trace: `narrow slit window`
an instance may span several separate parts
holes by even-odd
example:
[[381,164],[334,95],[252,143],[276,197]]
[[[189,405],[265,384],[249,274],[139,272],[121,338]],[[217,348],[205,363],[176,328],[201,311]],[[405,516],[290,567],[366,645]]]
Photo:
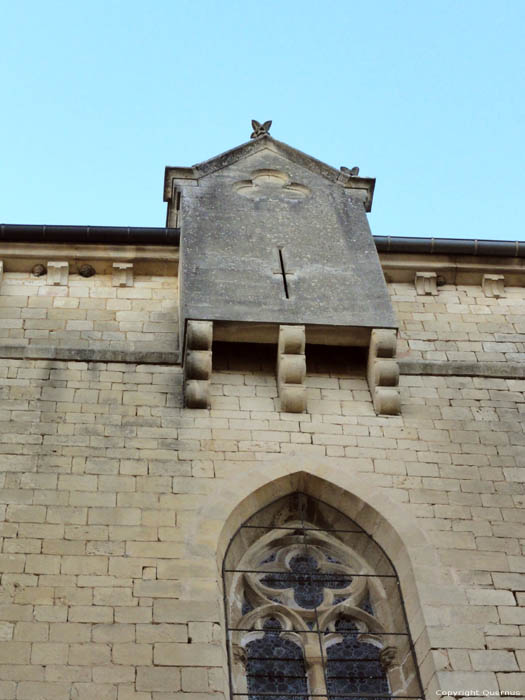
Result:
[[289,299],[289,295],[288,284],[286,275],[286,271],[284,261],[282,249],[279,249],[279,257],[281,269],[282,278],[283,278],[284,291],[286,299]]
[[172,224],[174,228],[180,227],[181,223],[181,211],[180,213],[181,205],[181,190],[175,188],[174,195],[174,208],[173,206],[174,218]]
[[296,272],[291,268],[287,259],[286,251],[282,248],[277,248],[275,257],[274,258],[274,262],[273,275],[278,278],[278,282],[282,285],[281,289],[285,300],[292,298],[292,285]]

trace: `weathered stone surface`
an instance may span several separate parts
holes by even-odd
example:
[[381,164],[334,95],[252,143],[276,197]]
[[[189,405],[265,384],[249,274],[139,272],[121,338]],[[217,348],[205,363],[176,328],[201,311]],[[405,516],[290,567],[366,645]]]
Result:
[[167,169],[167,198],[172,199],[172,187],[181,192],[182,319],[192,319],[378,327],[396,327],[366,215],[373,181],[361,178],[344,178],[344,183],[337,183],[340,173],[266,136],[191,169]]

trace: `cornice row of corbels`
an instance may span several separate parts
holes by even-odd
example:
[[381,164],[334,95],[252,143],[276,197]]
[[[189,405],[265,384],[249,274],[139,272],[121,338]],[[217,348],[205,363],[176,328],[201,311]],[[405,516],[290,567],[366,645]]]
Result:
[[[436,272],[424,272],[416,272],[414,282],[417,295],[423,296],[430,295],[434,296],[438,294],[438,276]],[[492,297],[497,298],[505,296],[504,283],[505,285],[504,275],[494,274],[484,274],[482,277],[482,289],[486,297]]]
[[[45,265],[41,263],[34,265],[32,269],[32,275],[35,277],[41,277],[46,276],[46,284],[50,286],[67,286],[69,282],[69,262],[65,261],[48,261]],[[114,262],[112,265],[112,286],[117,287],[132,287],[134,283],[134,276],[133,263],[129,262]],[[86,263],[80,266],[78,271],[81,276],[87,278],[94,276],[95,272],[94,268],[90,265]],[[0,260],[0,284],[2,280],[4,269],[3,261]]]
[[[277,356],[277,382],[282,412],[303,413],[306,409],[306,388],[304,383],[306,375],[306,358],[305,354],[306,334],[304,325],[280,325],[279,330]],[[400,411],[400,400],[398,388],[399,378],[399,366],[395,358],[397,338],[395,330],[374,329],[371,333],[367,371],[368,382],[375,410],[378,414],[397,415]],[[189,408],[210,408],[210,386],[212,363],[213,321],[188,320],[187,325],[184,358],[184,386],[185,406]]]
[[[371,334],[367,370],[367,377],[375,411],[379,414],[396,415],[400,413],[399,376],[399,366],[396,359],[397,334],[395,330],[383,329],[372,329]],[[305,339],[305,326],[282,325],[279,329],[277,372],[279,394],[282,411],[301,413],[306,409],[306,389],[304,385],[306,374]]]

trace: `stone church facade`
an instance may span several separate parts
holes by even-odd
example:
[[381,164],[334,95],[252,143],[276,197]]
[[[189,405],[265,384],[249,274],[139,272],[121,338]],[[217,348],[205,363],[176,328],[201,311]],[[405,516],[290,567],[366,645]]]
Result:
[[525,489],[525,308],[524,243],[373,238],[365,216],[372,204],[374,181],[353,169],[334,169],[270,137],[268,124],[255,123],[251,141],[193,168],[166,168],[164,195],[168,205],[167,229],[7,226],[0,228],[0,485],[0,699],[13,700],[261,700],[467,696],[525,696]]

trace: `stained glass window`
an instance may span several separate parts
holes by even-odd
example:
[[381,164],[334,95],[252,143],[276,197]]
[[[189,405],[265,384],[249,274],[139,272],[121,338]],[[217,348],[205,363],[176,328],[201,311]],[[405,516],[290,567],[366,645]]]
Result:
[[246,669],[249,697],[253,700],[266,700],[265,694],[275,694],[275,698],[304,698],[308,693],[305,667],[302,649],[296,644],[282,637],[280,623],[274,619],[267,619],[264,624],[264,636],[247,644],[247,657]]
[[349,585],[352,579],[348,576],[320,572],[318,561],[311,555],[305,552],[296,555],[291,559],[288,572],[271,573],[261,579],[262,583],[271,588],[284,589],[293,588],[295,601],[301,608],[315,609],[323,602],[324,588],[343,588]]
[[386,674],[380,662],[380,649],[374,645],[361,641],[358,628],[351,618],[340,617],[336,622],[335,629],[343,637],[341,642],[328,647],[327,651],[326,668],[328,698],[345,697],[353,698],[362,694],[368,696],[376,694],[389,697],[390,692]]
[[361,700],[401,698],[422,698],[418,671],[407,625],[396,573],[388,557],[362,528],[334,508],[303,494],[296,493],[278,500],[252,517],[241,527],[228,548],[223,568],[232,700],[307,700],[318,696],[332,700]]

